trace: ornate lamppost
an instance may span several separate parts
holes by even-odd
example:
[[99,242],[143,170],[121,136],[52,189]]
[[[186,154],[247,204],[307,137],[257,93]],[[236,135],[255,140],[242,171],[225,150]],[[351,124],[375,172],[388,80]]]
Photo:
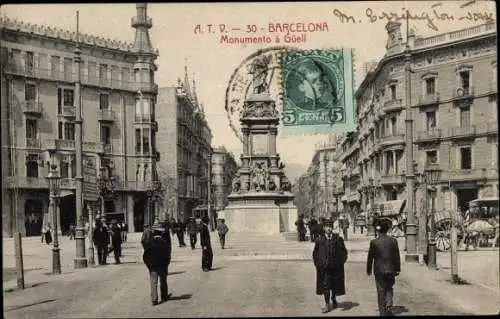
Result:
[[430,233],[428,245],[428,269],[437,269],[436,247],[435,230],[435,201],[437,190],[435,186],[440,180],[441,175],[441,171],[437,165],[429,165],[424,171],[425,176],[427,181],[430,185],[430,190],[432,194],[431,201],[431,220]]
[[[156,210],[158,205],[156,204],[162,202],[164,193],[164,189],[162,183],[159,181],[154,181],[151,187],[147,192],[148,203],[147,222],[146,224],[150,227],[151,227],[154,220],[154,218],[158,218]],[[151,207],[151,206],[153,206],[153,213]]]
[[367,235],[370,236],[374,236],[375,234],[375,229],[373,225],[374,217],[374,211],[375,213],[374,205],[373,201],[374,201],[375,190],[375,186],[373,184],[373,178],[370,177],[369,180],[367,191],[369,201],[369,205],[370,209],[367,213],[369,217],[368,223],[367,226]]
[[[50,165],[49,172],[47,178],[49,184],[50,196],[50,201],[52,209],[52,213],[54,226],[54,238],[52,252],[52,274],[61,274],[61,265],[60,252],[58,240],[58,217],[59,205],[60,185],[61,179],[57,171],[57,165],[52,163]],[[52,159],[55,152],[49,151]]]
[[100,175],[98,179],[99,194],[101,199],[101,218],[105,216],[105,199],[114,199],[116,196],[114,189],[115,189],[115,178],[112,173],[114,167],[113,162],[109,161],[103,165],[101,165],[100,170]]

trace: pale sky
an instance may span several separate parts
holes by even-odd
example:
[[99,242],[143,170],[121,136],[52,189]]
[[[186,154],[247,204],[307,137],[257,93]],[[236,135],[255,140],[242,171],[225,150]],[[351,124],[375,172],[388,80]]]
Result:
[[[241,45],[220,44],[220,34],[194,34],[196,24],[213,24],[215,28],[220,24],[226,24],[228,28],[239,27],[242,31],[230,31],[229,36],[246,36],[245,30],[247,25],[255,24],[259,29],[255,36],[268,35],[268,23],[324,22],[328,24],[329,32],[307,33],[307,42],[293,46],[306,49],[347,47],[355,49],[355,77],[357,85],[362,81],[362,62],[378,60],[383,56],[387,39],[385,27],[387,20],[371,22],[365,11],[370,7],[376,16],[385,12],[404,13],[404,8],[409,9],[412,16],[428,14],[439,31],[430,29],[425,20],[410,20],[410,26],[415,28],[417,35],[429,36],[485,23],[484,20],[473,21],[457,18],[468,13],[492,13],[496,21],[495,5],[494,1],[477,1],[464,8],[459,7],[469,1],[398,1],[361,2],[244,3],[154,3],[148,5],[148,15],[153,19],[153,27],[150,31],[151,40],[160,53],[157,63],[159,68],[155,78],[159,86],[172,86],[178,77],[183,78],[186,57],[189,76],[195,75],[198,97],[203,102],[214,137],[213,146],[223,145],[238,158],[241,152],[241,144],[229,127],[224,108],[225,91],[232,73],[245,58],[259,49],[274,45],[253,44]],[[75,31],[76,27],[75,11],[80,10],[80,32],[123,41],[133,42],[135,31],[130,25],[131,19],[136,13],[135,4],[94,4],[81,4],[6,5],[0,8],[2,16],[35,24],[40,24]],[[325,135],[309,136],[278,137],[277,149],[285,163],[294,163],[307,166],[312,159],[314,144],[325,139]],[[436,18],[432,6],[441,3],[437,11],[456,17],[453,21],[441,21]],[[342,23],[334,13],[335,9],[355,17],[356,23]],[[402,32],[405,37],[405,21],[402,20]]]

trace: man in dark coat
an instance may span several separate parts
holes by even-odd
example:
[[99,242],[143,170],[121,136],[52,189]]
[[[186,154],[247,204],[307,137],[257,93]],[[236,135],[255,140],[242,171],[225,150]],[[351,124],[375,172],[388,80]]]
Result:
[[104,225],[101,220],[96,220],[96,228],[93,233],[93,241],[97,249],[98,261],[99,265],[105,265],[107,262],[107,257],[108,247],[110,240],[107,228]]
[[121,230],[117,223],[116,222],[112,224],[111,231],[112,232],[111,237],[111,243],[113,250],[115,261],[116,264],[120,264],[121,249],[122,243],[122,239]]
[[190,241],[190,245],[192,249],[196,249],[195,248],[197,241],[198,226],[194,218],[193,217],[189,217],[187,224],[187,231],[189,235]]
[[151,301],[153,306],[158,305],[158,278],[160,282],[160,292],[161,302],[165,302],[172,296],[168,292],[168,286],[167,282],[168,268],[171,258],[171,239],[167,228],[156,221],[155,222],[152,227],[144,230],[141,242],[144,249],[143,260],[147,267],[150,275]]
[[381,316],[388,316],[392,315],[393,296],[393,286],[395,282],[395,276],[399,275],[400,271],[400,254],[398,244],[396,239],[387,235],[387,231],[391,228],[391,221],[379,221],[377,226],[379,234],[378,238],[371,240],[368,253],[367,268],[367,275],[370,276],[372,272],[372,266],[375,278],[378,297],[378,303],[379,311]]
[[212,268],[213,254],[210,237],[210,232],[208,226],[209,220],[207,216],[202,217],[202,222],[200,232],[200,241],[202,248],[202,268],[204,272],[208,272]]
[[[336,296],[340,296],[345,294],[344,268],[344,264],[347,260],[348,254],[343,239],[337,234],[333,233],[333,222],[327,219],[323,224],[324,233],[320,234],[315,241],[315,246],[313,252],[313,259],[316,270],[316,295],[324,295],[325,306],[322,310],[323,313],[326,313],[333,309],[337,308]],[[333,303],[330,306],[330,296]]]
[[311,242],[314,242],[316,238],[318,232],[317,230],[318,222],[314,216],[312,216],[310,221],[309,222],[308,226],[309,228],[311,240]]
[[306,241],[306,239],[305,237],[307,232],[304,221],[304,215],[301,214],[299,218],[295,223],[297,229],[299,241]]

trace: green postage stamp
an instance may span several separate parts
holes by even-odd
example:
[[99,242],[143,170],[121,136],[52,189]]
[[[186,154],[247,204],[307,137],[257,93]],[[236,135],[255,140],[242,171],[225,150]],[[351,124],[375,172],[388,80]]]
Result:
[[310,50],[284,51],[282,58],[282,64],[283,76],[282,80],[283,92],[283,109],[282,113],[283,133],[287,135],[320,134],[335,132],[343,133],[355,129],[355,109],[352,49],[325,50],[318,49]]

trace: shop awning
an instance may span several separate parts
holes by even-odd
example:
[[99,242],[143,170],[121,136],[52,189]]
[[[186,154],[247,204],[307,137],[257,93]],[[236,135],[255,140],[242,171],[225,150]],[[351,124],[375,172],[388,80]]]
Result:
[[356,193],[352,194],[349,195],[347,199],[347,200],[349,203],[354,202],[360,202],[360,195],[357,191]]
[[194,207],[194,211],[201,211],[208,210],[208,206],[206,205],[201,205],[197,206],[195,209]]
[[401,214],[404,210],[406,202],[406,200],[392,200],[394,201],[389,201],[381,202],[375,205],[374,209],[376,209],[376,212],[381,216],[393,216]]
[[341,201],[343,202],[347,202],[347,197],[348,196],[344,195],[341,197]]

